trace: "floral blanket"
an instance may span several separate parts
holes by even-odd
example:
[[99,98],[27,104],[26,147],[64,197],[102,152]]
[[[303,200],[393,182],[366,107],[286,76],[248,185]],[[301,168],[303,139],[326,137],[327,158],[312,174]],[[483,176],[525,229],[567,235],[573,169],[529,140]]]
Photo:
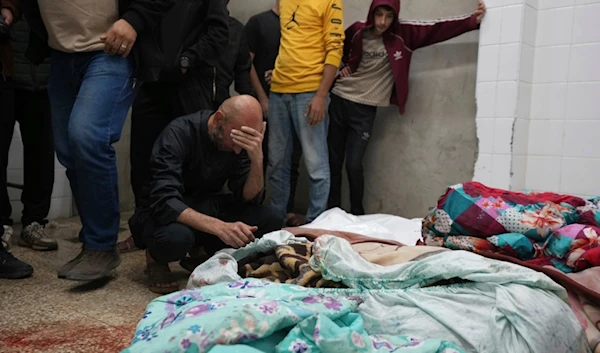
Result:
[[423,235],[422,244],[478,252],[490,252],[512,256],[531,264],[543,266],[552,266],[566,273],[575,272],[600,265],[600,248],[599,244],[600,224],[600,197],[587,200],[578,197],[548,193],[534,193],[526,194],[490,188],[476,182],[469,182],[450,187],[423,221]]
[[212,353],[231,352],[247,353],[270,352],[334,353],[341,352],[387,352],[447,353],[464,352],[499,353],[503,352],[576,353],[590,352],[582,327],[569,307],[566,291],[544,274],[510,263],[490,259],[464,251],[442,251],[396,265],[382,266],[366,261],[346,240],[328,235],[320,236],[314,243],[310,266],[328,280],[342,283],[349,288],[307,288],[296,285],[241,278],[238,273],[238,259],[285,244],[306,243],[287,232],[282,231],[269,234],[242,249],[217,254],[196,269],[190,278],[187,290],[152,300],[139,324],[132,345],[122,353],[208,352]]

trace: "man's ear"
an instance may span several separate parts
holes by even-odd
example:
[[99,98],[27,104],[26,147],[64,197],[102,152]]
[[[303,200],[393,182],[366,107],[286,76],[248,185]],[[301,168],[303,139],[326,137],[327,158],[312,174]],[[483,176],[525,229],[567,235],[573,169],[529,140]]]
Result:
[[225,118],[225,114],[219,109],[214,113],[215,121],[217,124],[217,126],[222,126],[224,122]]

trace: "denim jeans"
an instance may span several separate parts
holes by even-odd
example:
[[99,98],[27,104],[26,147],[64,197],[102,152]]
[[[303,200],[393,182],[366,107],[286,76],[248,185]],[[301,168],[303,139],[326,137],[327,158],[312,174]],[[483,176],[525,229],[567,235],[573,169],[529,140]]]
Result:
[[[271,92],[270,97],[268,122],[269,126],[269,185],[271,192],[271,204],[281,215],[285,215],[290,194],[290,176],[293,148],[293,133],[295,132],[300,142],[310,182],[309,195],[309,206],[306,216],[308,222],[312,221],[327,209],[327,203],[330,186],[330,174],[327,141],[329,118],[326,105],[325,110],[326,117],[323,122],[313,126],[308,126],[307,108],[316,92],[293,94],[280,94]],[[329,104],[329,97],[325,103]]]
[[118,181],[115,150],[111,145],[119,140],[126,117],[134,97],[133,61],[131,57],[112,56],[101,52],[79,53],[66,53],[55,51],[52,56],[48,91],[50,96],[56,154],[61,164],[66,167],[66,172],[82,224],[79,238],[86,248],[92,250],[108,250],[114,247],[117,240],[120,220],[119,207]]

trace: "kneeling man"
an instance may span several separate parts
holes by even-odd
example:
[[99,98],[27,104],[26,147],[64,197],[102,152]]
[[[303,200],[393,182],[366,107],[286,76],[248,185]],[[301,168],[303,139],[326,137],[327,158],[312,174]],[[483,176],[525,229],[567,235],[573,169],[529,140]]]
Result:
[[[284,220],[275,209],[261,205],[264,183],[262,141],[266,126],[262,118],[262,110],[259,102],[250,96],[244,95],[227,99],[216,112],[202,111],[176,119],[167,126],[154,145],[151,160],[151,179],[143,191],[143,204],[136,207],[136,211],[129,223],[137,247],[146,248],[147,272],[150,278],[150,291],[162,294],[173,292],[179,289],[169,269],[169,262],[179,261],[201,246],[209,256],[226,247],[240,248],[267,233],[280,229]],[[230,193],[223,193],[222,190],[226,182]]]

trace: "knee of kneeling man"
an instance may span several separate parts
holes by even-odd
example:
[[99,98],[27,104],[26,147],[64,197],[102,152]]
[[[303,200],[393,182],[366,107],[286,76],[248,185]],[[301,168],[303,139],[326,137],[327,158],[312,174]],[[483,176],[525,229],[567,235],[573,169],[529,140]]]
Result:
[[160,262],[174,262],[183,259],[186,255],[193,247],[195,243],[194,237],[188,234],[176,233],[159,234],[155,233],[153,241],[148,246],[150,253],[154,259]]

